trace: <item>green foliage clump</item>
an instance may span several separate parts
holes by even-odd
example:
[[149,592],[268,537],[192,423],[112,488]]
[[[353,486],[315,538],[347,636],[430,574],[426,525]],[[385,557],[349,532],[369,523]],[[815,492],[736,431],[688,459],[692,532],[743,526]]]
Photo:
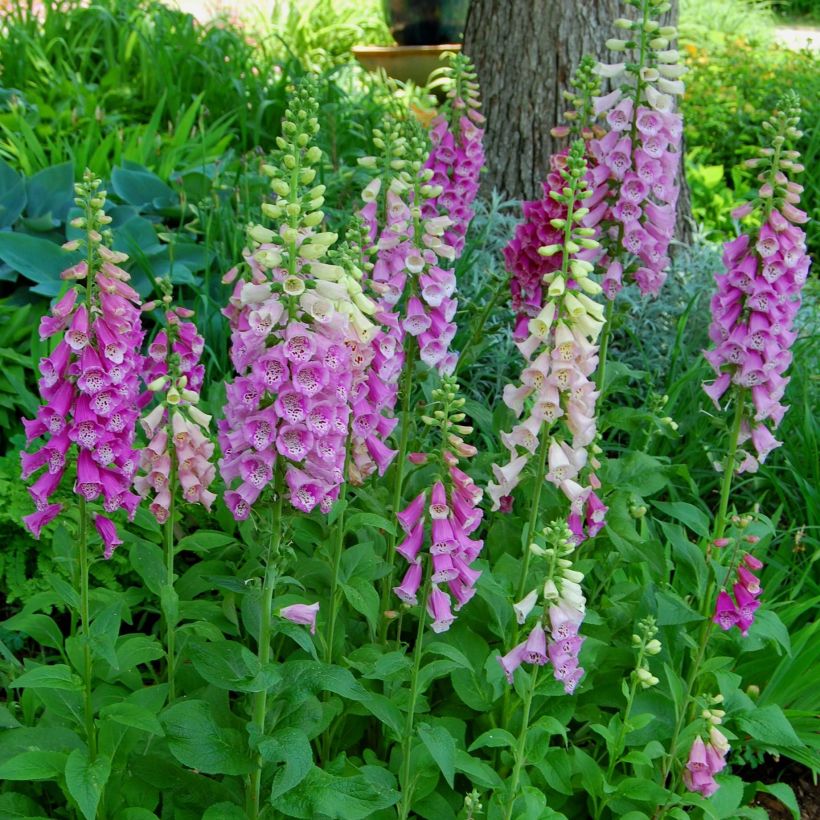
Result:
[[709,228],[720,232],[714,239],[731,237],[729,212],[758,185],[752,173],[743,167],[742,162],[753,155],[759,143],[760,125],[785,89],[794,89],[802,102],[804,135],[797,145],[806,169],[800,180],[806,190],[802,198],[811,218],[807,228],[809,250],[816,255],[820,247],[820,130],[812,126],[820,120],[820,56],[807,50],[796,52],[779,46],[765,45],[739,37],[727,37],[722,44],[690,43],[685,46],[690,70],[686,77],[686,94],[682,103],[688,151],[696,165],[722,169],[723,185],[713,178],[714,171],[694,170],[693,211]]

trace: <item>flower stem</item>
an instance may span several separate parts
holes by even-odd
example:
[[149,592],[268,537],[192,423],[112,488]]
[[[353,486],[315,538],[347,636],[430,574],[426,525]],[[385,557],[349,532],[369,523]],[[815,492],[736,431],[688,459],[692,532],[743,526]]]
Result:
[[[339,497],[337,502],[340,506],[340,511],[334,525],[334,541],[333,564],[330,589],[328,622],[325,652],[325,663],[331,663],[333,659],[333,650],[338,604],[337,598],[338,594],[338,581],[344,542],[346,511],[346,498],[348,481],[346,480],[341,483]],[[347,479],[350,456],[350,434],[348,433],[344,472],[345,479]]]
[[90,641],[89,571],[88,550],[88,514],[85,497],[79,496],[79,520],[78,553],[80,592],[80,615],[83,653],[84,719],[86,739],[88,745],[90,760],[95,760],[97,753],[97,744],[92,697],[92,675],[93,671]]
[[523,705],[522,723],[517,745],[515,762],[510,782],[508,799],[505,814],[505,820],[511,820],[515,801],[517,795],[520,776],[524,761],[526,740],[533,697],[535,692],[539,667],[534,664],[530,677],[530,684]]
[[[176,622],[170,616],[170,606],[175,608],[174,597],[174,561],[175,557],[174,526],[177,472],[176,467],[176,452],[171,455],[171,464],[169,474],[170,497],[168,518],[164,525],[164,545],[166,568],[166,585],[168,592],[168,601],[165,607],[166,645],[168,694],[168,705],[173,704],[176,696],[175,676],[176,658],[175,642]],[[169,425],[169,438],[173,435]]]
[[602,397],[605,387],[605,381],[607,365],[607,358],[611,329],[611,322],[615,304],[614,300],[607,300],[605,311],[605,319],[599,342],[598,363],[596,378],[597,386],[599,393]]
[[[415,341],[407,333],[404,346],[405,356],[402,384],[402,403],[401,432],[398,452],[396,457],[391,512],[394,518],[399,511],[402,499],[405,463],[408,449],[411,420],[410,407],[414,376],[416,349]],[[384,614],[388,607],[394,572],[394,565],[397,534],[388,534],[388,542],[386,558],[390,568],[389,572],[382,581],[380,637],[380,642],[385,643],[389,624]]]
[[409,816],[413,789],[410,783],[410,757],[414,727],[415,709],[418,693],[418,681],[421,664],[423,639],[427,612],[426,603],[430,588],[430,568],[428,567],[427,575],[419,601],[420,607],[413,662],[407,716],[402,741],[402,768],[400,782],[402,797],[398,813],[400,820],[406,820]]
[[550,426],[542,423],[536,473],[536,484],[531,501],[530,513],[526,533],[526,542],[524,546],[524,554],[516,597],[520,599],[525,594],[531,553],[529,547],[533,540],[537,526],[540,503],[543,488],[545,481],[545,473],[550,441]]
[[[275,561],[281,544],[283,499],[282,472],[281,464],[277,463],[275,477],[275,498],[271,511],[271,530],[264,568],[264,577],[262,589],[258,647],[257,654],[261,667],[265,667],[270,661],[272,599],[277,579],[277,569]],[[259,815],[262,772],[263,763],[261,756],[257,756],[256,767],[251,775],[247,796],[247,812],[251,820],[256,820]],[[253,694],[252,711],[252,723],[256,733],[257,741],[261,741],[265,728],[267,691],[263,689]]]
[[[714,624],[708,613],[715,587],[715,578],[711,577],[699,609],[704,617],[697,651],[687,677],[686,690],[670,745],[669,753],[664,762],[662,773],[662,783],[665,783],[676,757],[678,739],[687,717],[687,709],[690,701],[697,697],[696,683],[698,674]],[[743,416],[744,397],[742,391],[737,391],[735,396],[736,402],[735,413],[731,430],[729,445],[722,483],[718,511],[715,521],[713,539],[721,538],[726,530],[728,506],[737,454],[738,442]]]

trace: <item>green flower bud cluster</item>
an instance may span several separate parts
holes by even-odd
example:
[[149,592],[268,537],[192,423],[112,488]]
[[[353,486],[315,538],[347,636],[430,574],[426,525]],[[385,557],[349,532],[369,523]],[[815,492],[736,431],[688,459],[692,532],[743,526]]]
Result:
[[[311,233],[324,221],[324,185],[314,185],[322,155],[320,148],[313,144],[319,129],[314,83],[306,79],[293,92],[282,122],[282,134],[276,138],[277,149],[270,164],[263,165],[262,171],[269,178],[275,201],[262,204],[262,213],[285,230],[271,230],[261,225],[249,225],[247,231],[252,248],[256,249],[261,245],[280,245],[281,251],[268,249],[254,257],[260,266],[268,269],[285,267],[290,275],[296,275],[300,260],[320,259],[337,237],[332,233]],[[298,233],[307,229],[311,232],[306,241],[297,244]]]
[[[569,557],[575,550],[576,546],[572,532],[564,519],[556,519],[542,529],[538,540],[543,540],[546,546],[542,546],[538,542],[529,544],[531,554],[546,561],[547,567],[543,589],[543,596],[545,607],[567,603],[580,612],[584,612],[586,602],[580,585],[584,577],[582,573],[572,568],[573,564]],[[530,602],[534,602],[533,592],[529,594]]]
[[470,116],[470,110],[477,112],[481,105],[478,76],[472,61],[466,54],[448,52],[441,56],[448,63],[432,72],[428,87],[431,91],[440,88],[445,90],[447,100],[444,107],[444,113],[448,120],[451,130],[457,137],[460,124],[460,118],[466,114]]
[[781,210],[786,203],[786,211],[799,202],[802,187],[788,180],[788,176],[802,172],[805,167],[799,162],[800,154],[790,146],[804,134],[798,127],[801,116],[801,107],[798,95],[790,90],[781,97],[771,118],[763,121],[761,127],[767,138],[768,144],[758,149],[758,156],[745,161],[745,166],[759,171],[757,178],[762,184],[759,193],[759,198],[765,202],[767,216],[774,208]]
[[[70,226],[85,231],[85,236],[81,239],[72,240],[64,244],[63,248],[68,251],[75,251],[83,247],[88,254],[93,268],[97,259],[96,249],[103,243],[110,244],[111,236],[110,230],[106,227],[113,219],[106,214],[104,209],[108,191],[101,190],[102,180],[96,177],[90,170],[86,169],[82,182],[75,184],[74,189],[75,196],[74,203],[82,210],[83,215],[71,219]],[[128,257],[122,254],[122,261]]]
[[584,55],[575,73],[570,80],[569,88],[562,93],[563,99],[572,107],[564,113],[564,119],[571,124],[567,127],[559,127],[552,130],[553,136],[559,137],[569,135],[575,139],[580,137],[591,138],[592,134],[591,127],[595,117],[592,98],[599,95],[601,91],[601,81],[595,72],[596,60],[590,55]]
[[[551,220],[552,227],[565,231],[562,243],[539,247],[538,254],[547,257],[562,253],[562,269],[544,275],[548,299],[540,314],[529,322],[529,330],[536,337],[546,339],[556,317],[576,327],[594,343],[597,339],[604,322],[603,306],[589,297],[599,295],[602,289],[599,283],[590,277],[594,266],[589,261],[573,258],[583,249],[597,249],[600,245],[594,237],[595,229],[583,227],[580,223],[589,211],[582,202],[593,195],[585,178],[587,170],[584,141],[578,140],[571,145],[566,166],[559,171],[566,185],[560,190],[551,190],[549,196],[567,208],[566,217]],[[581,290],[571,290],[566,287],[571,278]]]
[[433,401],[430,406],[432,412],[421,417],[424,424],[439,430],[441,439],[441,457],[446,466],[449,461],[445,454],[453,452],[460,457],[469,457],[475,454],[475,448],[465,442],[463,436],[473,434],[473,427],[466,423],[466,414],[462,411],[467,399],[459,396],[459,386],[456,377],[449,375],[442,378],[441,386],[432,390],[431,394]]
[[648,616],[638,623],[638,632],[632,635],[632,644],[638,651],[637,662],[632,674],[633,680],[644,689],[649,688],[658,684],[660,680],[651,673],[646,657],[658,655],[662,650],[661,642],[655,637],[658,631],[655,620],[652,616]]
[[663,25],[659,18],[671,9],[670,0],[625,0],[626,4],[636,9],[636,19],[619,18],[614,21],[614,26],[623,35],[606,41],[607,48],[618,54],[631,51],[635,56],[634,61],[597,65],[595,71],[601,76],[615,80],[626,73],[634,78],[634,100],[639,104],[646,100],[654,109],[667,111],[672,109],[672,97],[683,95],[684,85],[681,79],[688,69],[680,63],[680,53],[671,47],[672,41],[679,35],[675,26]]
[[[270,186],[275,196],[274,202],[262,204],[262,212],[274,222],[273,229],[257,224],[248,225],[247,232],[254,263],[264,270],[276,270],[284,273],[266,285],[272,292],[283,293],[291,317],[303,310],[317,320],[324,319],[333,311],[346,315],[358,338],[364,342],[371,340],[378,329],[368,317],[375,313],[375,303],[364,294],[361,283],[364,272],[362,266],[347,262],[347,254],[341,251],[335,254],[330,251],[338,238],[336,233],[317,230],[323,221],[325,185],[315,184],[318,166],[322,161],[322,152],[314,142],[319,129],[315,82],[308,78],[301,83],[293,93],[282,122],[282,135],[278,137],[274,163],[263,165],[263,172],[271,179]],[[323,260],[332,258],[338,263],[333,265]]]

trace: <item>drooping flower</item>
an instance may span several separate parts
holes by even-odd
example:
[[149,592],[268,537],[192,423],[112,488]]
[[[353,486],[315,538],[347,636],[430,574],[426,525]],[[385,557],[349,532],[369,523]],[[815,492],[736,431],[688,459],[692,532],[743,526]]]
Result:
[[224,420],[219,423],[219,438],[223,456],[219,467],[228,489],[224,498],[236,520],[247,518],[254,503],[281,470],[292,506],[301,511],[330,510],[343,480],[347,438],[350,428],[352,375],[350,344],[369,344],[377,333],[371,318],[376,305],[363,293],[355,270],[322,261],[337,238],[333,233],[316,231],[323,219],[324,185],[311,187],[322,152],[312,142],[318,130],[318,107],[308,82],[297,90],[285,117],[279,157],[282,168],[267,164],[262,168],[270,178],[275,200],[262,206],[263,213],[275,221],[276,230],[253,224],[248,229],[249,248],[245,251],[246,277],[238,280],[225,313],[231,325],[231,358],[238,376],[228,385]]
[[528,546],[532,554],[545,561],[546,566],[543,584],[533,589],[513,607],[519,624],[525,624],[530,614],[536,612],[537,618],[526,639],[505,655],[498,658],[509,683],[513,682],[514,671],[523,663],[541,666],[550,663],[556,680],[561,682],[567,695],[572,694],[583,676],[584,670],[579,665],[579,653],[585,638],[578,633],[586,612],[586,602],[580,585],[584,575],[571,568],[569,557],[577,547],[572,533],[565,522],[557,521],[545,528],[541,535],[547,540],[547,548],[536,542]]
[[454,249],[457,257],[463,249],[468,228],[474,214],[472,206],[479,190],[480,174],[484,164],[483,130],[484,117],[479,111],[481,103],[476,71],[471,61],[465,54],[459,53],[452,56],[448,65],[438,70],[437,80],[449,86],[446,92],[447,101],[443,111],[430,122],[429,133],[432,147],[424,166],[434,172],[429,184],[440,187],[442,193],[424,203],[423,216],[429,219],[446,213],[452,224],[443,232],[443,241]]
[[[631,75],[631,82],[593,100],[596,115],[605,117],[608,133],[589,142],[589,151],[595,162],[593,173],[596,185],[604,187],[607,193],[589,215],[603,224],[604,254],[600,261],[609,270],[604,282],[606,297],[613,300],[623,285],[634,280],[643,296],[657,295],[666,278],[669,245],[674,235],[679,187],[677,180],[681,156],[682,117],[674,108],[674,98],[684,93],[682,77],[687,70],[680,63],[680,54],[669,46],[678,35],[675,27],[662,25],[653,17],[662,10],[652,0],[640,0],[634,20],[621,18],[615,23],[620,29],[631,32],[639,59],[636,63],[600,64],[594,69],[600,77],[613,78],[622,74]],[[607,42],[608,47],[619,54],[627,41],[613,38]]]
[[[85,213],[71,224],[86,230],[86,238],[68,243],[72,248],[84,245],[87,259],[67,269],[62,278],[83,284],[82,290],[74,283],[40,324],[41,339],[62,336],[50,356],[41,359],[39,389],[44,402],[34,419],[23,419],[28,443],[47,436],[36,454],[20,453],[24,478],[45,468],[29,489],[38,511],[23,520],[36,538],[44,526],[61,512],[61,505],[48,502],[60,484],[74,444],[77,448],[75,492],[89,503],[101,498],[102,507],[108,515],[122,508],[133,518],[139,498],[131,490],[137,459],[134,443],[140,385],[142,331],[138,295],[128,283],[130,275],[119,266],[129,257],[106,247],[102,232],[111,219],[104,211],[105,193],[98,188],[102,183],[87,171],[83,183],[76,186],[77,201]],[[96,514],[97,529],[104,542],[107,558],[120,542],[112,520]]]
[[802,301],[801,293],[808,276],[810,260],[806,252],[806,234],[799,226],[806,216],[795,207],[800,201],[801,187],[788,179],[788,174],[800,171],[799,154],[785,147],[785,141],[797,137],[800,112],[798,99],[790,95],[784,98],[769,124],[773,145],[760,149],[760,156],[747,163],[762,170],[758,178],[762,183],[758,197],[751,205],[751,210],[759,213],[762,227],[744,233],[724,245],[725,272],[716,274],[717,290],[711,301],[712,320],[708,334],[715,347],[703,353],[717,375],[714,381],[703,388],[718,408],[728,392],[740,405],[741,421],[736,472],[755,472],[773,450],[782,444],[773,435],[788,408],[782,401],[789,380],[786,373],[792,361],[791,347],[797,336],[792,324]]
[[192,314],[187,308],[171,307],[171,293],[167,291],[162,301],[165,308],[166,329],[160,330],[149,348],[143,380],[148,387],[141,402],[147,405],[155,395],[161,400],[140,420],[149,443],[141,452],[139,465],[142,472],[135,480],[135,488],[144,499],[153,494],[149,509],[159,523],[168,521],[172,495],[176,490],[171,478],[181,487],[183,499],[190,503],[200,503],[209,511],[216,496],[209,488],[215,477],[215,468],[212,462],[214,447],[209,435],[210,417],[197,408],[204,370],[199,360],[204,347],[204,341],[191,321],[183,321]]
[[285,607],[279,610],[279,615],[289,621],[296,624],[309,626],[311,635],[314,635],[316,631],[316,620],[320,605],[318,601],[310,605],[302,604],[296,604]]
[[[606,507],[592,489],[600,485],[595,475],[597,449],[596,403],[598,392],[591,378],[598,363],[596,341],[604,323],[603,308],[593,297],[601,293],[601,287],[590,275],[594,266],[589,260],[599,249],[593,227],[579,227],[577,213],[583,218],[591,194],[583,142],[577,140],[561,164],[556,164],[549,199],[561,207],[561,216],[551,220],[553,228],[560,233],[560,241],[539,248],[540,257],[561,260],[542,276],[546,286],[538,312],[527,321],[527,335],[516,344],[527,361],[517,383],[505,386],[502,399],[521,421],[509,432],[501,435],[510,456],[507,465],[493,465],[495,481],[487,486],[495,510],[515,491],[527,463],[544,464],[545,474],[535,480],[547,480],[561,490],[569,502],[571,518],[579,539],[596,534],[604,524]],[[573,226],[566,237],[568,224]]]
[[483,492],[458,466],[459,458],[470,453],[462,437],[473,430],[464,424],[463,399],[457,398],[457,382],[451,377],[447,377],[440,388],[433,391],[433,398],[440,415],[423,417],[426,423],[441,430],[441,450],[435,457],[439,467],[438,477],[428,492],[420,493],[396,518],[406,536],[395,550],[410,564],[401,584],[393,588],[394,593],[407,605],[416,605],[420,588],[427,590],[425,603],[433,632],[445,632],[454,621],[457,613],[473,596],[480,572],[471,566],[483,548],[483,541],[471,538],[471,534],[479,527],[484,513],[478,506]]
[[[708,740],[704,741],[703,736],[697,735],[691,747],[683,773],[684,784],[689,791],[696,792],[706,797],[713,795],[720,787],[713,777],[726,768],[726,757],[730,749],[729,741],[717,727],[721,722],[724,711],[711,707],[703,712],[708,726]],[[722,702],[722,698],[718,696],[713,702]]]

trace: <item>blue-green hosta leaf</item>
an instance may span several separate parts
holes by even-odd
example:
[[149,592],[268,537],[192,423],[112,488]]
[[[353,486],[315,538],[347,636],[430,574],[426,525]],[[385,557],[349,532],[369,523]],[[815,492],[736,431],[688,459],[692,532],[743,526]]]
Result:
[[65,251],[58,245],[49,240],[20,233],[0,232],[0,258],[14,270],[36,284],[32,289],[36,293],[51,297],[58,295],[64,283],[60,278],[61,273],[78,262],[81,258],[79,254]]

